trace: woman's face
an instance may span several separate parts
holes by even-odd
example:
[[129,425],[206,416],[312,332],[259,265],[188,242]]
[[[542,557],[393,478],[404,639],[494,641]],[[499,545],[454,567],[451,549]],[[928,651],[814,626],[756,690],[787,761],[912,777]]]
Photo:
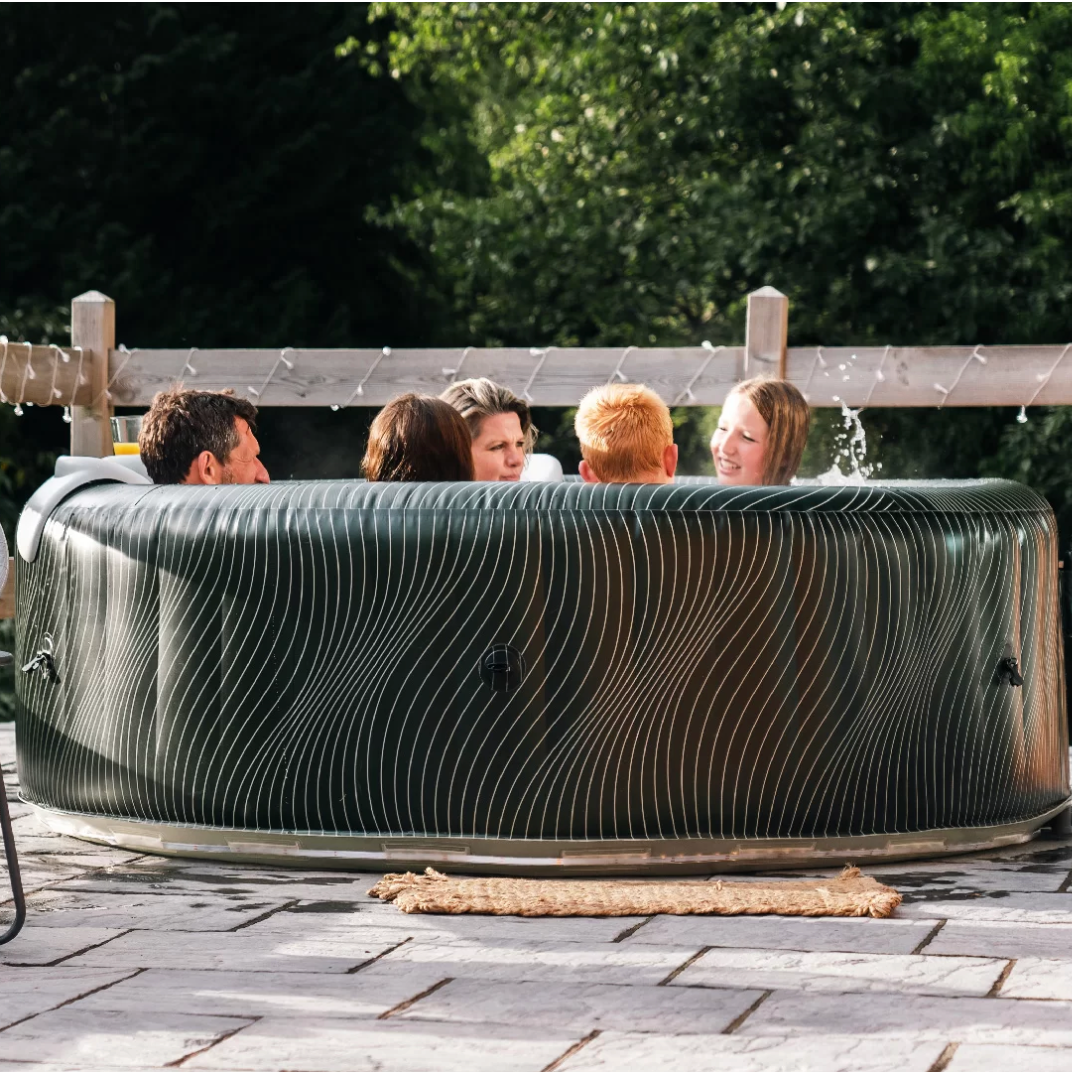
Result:
[[722,409],[717,429],[712,437],[711,449],[719,483],[726,485],[762,485],[769,428],[751,401],[742,394],[732,393],[727,398]]
[[519,481],[524,463],[525,436],[522,431],[518,414],[511,412],[490,415],[481,421],[479,433],[473,440],[472,447],[475,481]]

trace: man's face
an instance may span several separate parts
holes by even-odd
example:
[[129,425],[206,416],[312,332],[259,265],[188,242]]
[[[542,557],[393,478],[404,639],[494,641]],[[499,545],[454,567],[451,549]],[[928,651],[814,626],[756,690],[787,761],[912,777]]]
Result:
[[270,479],[266,469],[259,459],[260,448],[257,440],[245,419],[235,417],[235,423],[239,438],[239,444],[228,456],[223,464],[220,483],[225,484],[244,484],[269,483]]

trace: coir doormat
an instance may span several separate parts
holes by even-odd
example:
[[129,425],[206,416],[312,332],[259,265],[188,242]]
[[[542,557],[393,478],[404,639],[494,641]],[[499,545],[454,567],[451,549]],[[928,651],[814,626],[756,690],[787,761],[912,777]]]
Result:
[[858,868],[848,866],[838,877],[827,879],[764,879],[748,881],[700,881],[541,879],[495,877],[455,878],[429,868],[422,874],[388,874],[369,891],[370,895],[394,904],[405,913],[517,915],[528,917],[555,916],[642,916],[660,914],[760,915],[888,917],[903,900],[897,891],[861,874]]

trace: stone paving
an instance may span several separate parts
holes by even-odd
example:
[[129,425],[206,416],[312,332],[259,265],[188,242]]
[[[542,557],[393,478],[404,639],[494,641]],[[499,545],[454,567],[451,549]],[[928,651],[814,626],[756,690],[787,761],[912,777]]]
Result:
[[[1071,1072],[1072,1063],[1072,840],[1038,840],[1026,846],[949,860],[865,868],[903,891],[906,901],[891,920],[685,917],[535,920],[510,918],[409,916],[366,896],[375,875],[250,869],[112,850],[49,834],[17,800],[12,728],[0,725],[0,749],[31,908],[27,926],[14,942],[0,949],[0,1072],[180,1068],[269,1072],[550,1072],[719,1070],[723,1072],[998,1072],[1029,1067],[1034,1072]],[[10,915],[10,902],[0,907],[3,926]]]

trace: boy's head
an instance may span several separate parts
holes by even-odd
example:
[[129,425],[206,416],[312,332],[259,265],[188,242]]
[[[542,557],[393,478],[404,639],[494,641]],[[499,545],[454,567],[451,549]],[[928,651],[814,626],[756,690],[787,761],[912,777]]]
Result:
[[676,468],[678,451],[673,442],[673,427],[669,409],[654,391],[640,384],[606,384],[592,389],[582,399],[575,418],[575,430],[580,442],[583,459],[579,470],[585,481],[608,483],[670,483]]

